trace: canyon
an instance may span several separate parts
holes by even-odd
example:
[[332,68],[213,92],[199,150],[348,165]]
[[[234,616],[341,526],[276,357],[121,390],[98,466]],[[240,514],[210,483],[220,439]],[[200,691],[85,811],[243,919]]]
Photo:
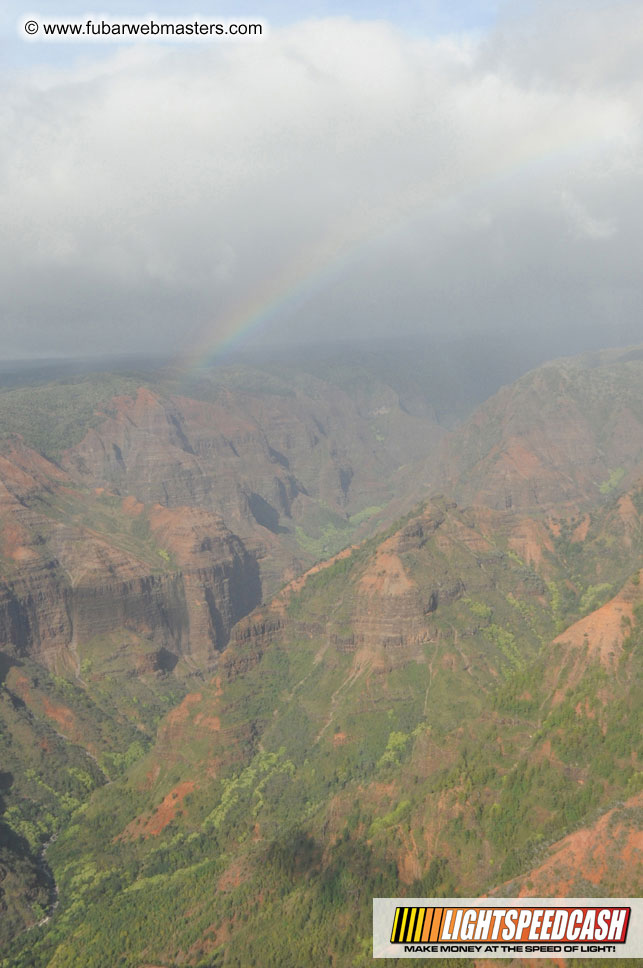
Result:
[[[284,965],[330,956],[333,965],[367,963],[368,905],[373,894],[526,893],[616,889],[615,870],[636,870],[640,854],[640,681],[643,543],[643,352],[628,349],[547,363],[500,390],[468,416],[435,408],[431,389],[405,394],[374,371],[367,376],[233,368],[183,385],[170,373],[36,388],[40,417],[23,418],[22,390],[6,391],[0,465],[0,565],[2,828],[0,893],[10,964],[73,964],[81,947],[88,965],[125,956],[124,964],[249,965],[263,952]],[[55,834],[47,855],[61,898],[51,923],[34,928],[49,903],[37,851]],[[288,909],[292,944],[280,949],[277,926]],[[300,927],[311,916],[317,927],[309,938]],[[64,392],[65,408],[42,406]],[[354,911],[354,931],[341,913]]]

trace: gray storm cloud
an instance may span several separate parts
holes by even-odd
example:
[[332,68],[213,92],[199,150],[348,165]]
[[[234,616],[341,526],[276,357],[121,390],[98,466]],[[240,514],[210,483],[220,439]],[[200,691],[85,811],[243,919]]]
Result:
[[[128,48],[98,63],[14,77],[3,108],[0,217],[3,225],[0,296],[4,356],[170,350],[227,337],[257,320],[261,339],[417,332],[464,332],[506,327],[636,324],[640,316],[639,237],[643,196],[640,117],[643,100],[643,13],[637,4],[581,10],[559,3],[534,17],[501,22],[489,36],[417,39],[387,24],[338,19],[308,22],[274,31],[262,44]],[[625,50],[622,63],[608,51]]]

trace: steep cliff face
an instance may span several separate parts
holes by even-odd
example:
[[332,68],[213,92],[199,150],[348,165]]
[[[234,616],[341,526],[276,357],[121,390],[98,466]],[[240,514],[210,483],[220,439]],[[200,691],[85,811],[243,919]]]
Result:
[[199,508],[166,508],[155,504],[149,511],[149,522],[151,533],[158,544],[171,552],[180,570],[188,626],[184,649],[198,669],[206,669],[211,665],[214,653],[223,649],[227,643],[231,628],[258,604],[261,598],[261,586],[257,562],[237,536],[231,534],[217,515]]
[[108,494],[90,492],[75,485],[63,471],[17,441],[2,458],[2,490],[0,494],[0,548],[2,555],[2,580],[0,584],[0,642],[3,648],[37,659],[50,668],[57,667],[79,672],[78,646],[121,629],[136,632],[157,650],[164,649],[202,669],[210,667],[217,652],[225,646],[231,626],[260,601],[257,563],[238,538],[229,532],[215,514],[188,509],[166,510],[120,500]]
[[[180,576],[149,574],[138,563],[125,559],[105,562],[106,555],[101,554],[106,570],[73,582],[66,573],[64,558],[54,557],[41,561],[19,580],[3,582],[0,591],[0,632],[3,648],[37,659],[49,668],[65,669],[77,673],[76,643],[122,628],[136,628],[159,647],[165,646],[180,654],[187,639],[188,626],[184,593]],[[83,540],[83,535],[76,533],[75,540]]]
[[252,424],[239,415],[231,415],[226,408],[186,401],[182,404],[189,416],[183,413],[180,399],[166,399],[146,388],[140,388],[134,397],[114,397],[110,414],[98,428],[90,430],[82,442],[63,458],[63,465],[79,479],[93,486],[110,486],[124,495],[130,494],[147,503],[161,503],[168,506],[200,506],[223,511],[230,517],[239,517],[243,501],[237,490],[238,480],[234,465],[241,460],[232,439],[245,451],[251,462],[272,465],[277,477],[283,481],[286,477],[277,463],[269,458],[266,445]]
[[65,589],[61,588],[55,554],[45,547],[45,541],[40,531],[49,524],[32,505],[43,494],[50,496],[67,481],[66,474],[15,439],[0,460],[0,511],[2,528],[1,543],[3,580],[0,584],[0,640],[3,646],[12,646],[22,653],[32,651],[46,661],[55,657],[72,640],[70,605]]
[[635,354],[608,352],[585,358],[558,361],[539,368],[499,392],[479,408],[461,429],[455,432],[445,446],[441,481],[463,502],[499,508],[519,507],[532,508],[568,504],[595,504],[602,496],[632,483],[643,470],[643,361]]

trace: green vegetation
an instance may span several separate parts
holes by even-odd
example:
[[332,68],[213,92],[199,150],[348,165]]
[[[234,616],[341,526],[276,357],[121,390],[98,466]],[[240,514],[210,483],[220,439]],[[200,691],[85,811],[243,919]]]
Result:
[[141,384],[140,378],[98,373],[89,377],[41,385],[0,390],[0,425],[2,429],[1,439],[5,440],[12,434],[20,434],[27,444],[51,459],[57,459],[64,450],[80,442],[89,428],[97,426],[110,412],[112,398],[116,395],[133,394]]
[[372,518],[374,516],[384,510],[383,506],[369,506],[354,514],[349,516],[349,522],[352,527],[356,527]]
[[594,610],[607,601],[614,594],[614,589],[612,585],[606,582],[595,585],[590,585],[585,591],[580,599],[580,607],[581,613],[586,614]]
[[304,526],[296,525],[295,536],[300,547],[312,555],[317,560],[326,559],[349,545],[357,528],[384,510],[382,506],[373,506],[367,507],[347,517],[343,517],[320,502],[318,506],[307,515]]
[[601,494],[606,495],[616,490],[627,473],[626,468],[622,467],[617,467],[611,471],[609,476],[605,481],[600,484],[599,489]]

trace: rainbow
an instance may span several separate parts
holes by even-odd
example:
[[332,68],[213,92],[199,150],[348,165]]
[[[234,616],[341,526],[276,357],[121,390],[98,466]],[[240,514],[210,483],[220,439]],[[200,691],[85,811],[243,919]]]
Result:
[[537,151],[528,143],[503,162],[497,160],[491,169],[455,188],[448,173],[444,185],[410,186],[385,204],[365,212],[352,213],[333,227],[324,237],[311,244],[286,263],[281,272],[259,283],[252,292],[221,317],[203,327],[193,344],[175,363],[187,379],[208,368],[229,349],[242,344],[249,336],[267,328],[271,322],[306,303],[320,290],[342,275],[366,253],[368,246],[391,235],[409,223],[464,199],[472,199],[483,189],[501,189],[517,178],[571,167],[611,141],[607,135],[581,139],[572,130],[563,144],[548,145],[546,150]]

